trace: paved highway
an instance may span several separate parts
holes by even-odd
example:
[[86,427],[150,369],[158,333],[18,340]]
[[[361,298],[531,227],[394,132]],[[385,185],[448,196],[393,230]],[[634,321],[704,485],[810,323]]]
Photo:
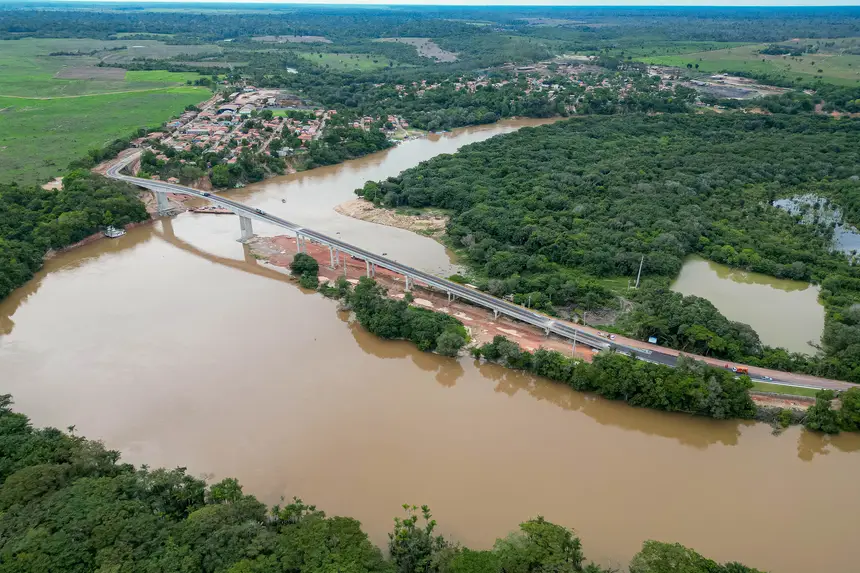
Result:
[[[106,175],[159,193],[171,193],[199,197],[232,211],[241,216],[265,222],[289,230],[297,235],[406,276],[466,301],[481,306],[542,329],[548,334],[552,333],[571,341],[597,349],[613,349],[642,360],[674,367],[679,359],[674,354],[619,344],[576,328],[572,325],[457,283],[441,278],[368,251],[338,239],[325,235],[263,211],[210,193],[179,185],[124,175],[120,172],[135,158],[133,154],[107,169]],[[845,383],[830,381],[821,384],[788,382],[774,379],[766,381],[773,384],[814,388],[851,386]]]

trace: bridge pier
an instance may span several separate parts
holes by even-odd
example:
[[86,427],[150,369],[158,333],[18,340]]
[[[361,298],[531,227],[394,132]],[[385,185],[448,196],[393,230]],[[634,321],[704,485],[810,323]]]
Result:
[[334,249],[330,246],[329,245],[330,255],[330,268],[334,269],[335,267],[335,260]]
[[166,193],[157,192],[153,192],[156,200],[157,210],[158,215],[166,215],[170,214],[171,209],[168,198]]
[[410,278],[408,275],[404,275],[405,285],[405,290],[407,291],[411,290],[410,282],[411,282]]
[[369,279],[371,276],[371,267],[370,262],[366,260],[366,275]]
[[493,310],[493,316],[494,320],[497,320],[499,315],[499,311],[494,309]]
[[240,242],[246,241],[252,238],[254,234],[252,226],[252,221],[250,218],[240,215],[239,214],[240,228],[241,234],[240,238]]

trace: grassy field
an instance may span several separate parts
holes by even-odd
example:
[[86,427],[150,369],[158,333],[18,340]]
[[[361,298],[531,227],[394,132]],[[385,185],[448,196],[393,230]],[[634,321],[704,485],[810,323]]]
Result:
[[757,52],[766,47],[765,43],[712,51],[697,52],[681,55],[645,56],[636,59],[654,64],[682,67],[699,64],[699,72],[714,73],[724,71],[742,71],[764,73],[783,76],[788,79],[809,82],[819,79],[826,82],[840,85],[853,86],[860,85],[860,55],[821,53],[796,57],[763,55]]
[[208,89],[195,87],[179,87],[151,91],[41,100],[0,97],[0,182],[16,181],[20,184],[42,183],[63,174],[71,161],[84,156],[89,149],[103,146],[116,138],[125,137],[139,127],[156,126],[171,116],[180,113],[188,104],[197,104],[211,96]]
[[356,71],[363,71],[383,68],[392,65],[398,65],[395,61],[380,55],[356,54],[312,53],[308,52],[299,52],[298,55],[317,65],[343,71],[351,70]]
[[618,47],[610,51],[610,55],[638,58],[678,55],[712,51],[734,48],[745,45],[744,43],[702,41],[698,42],[672,42],[656,41],[650,42],[634,40],[628,41],[623,39],[618,42]]
[[[196,79],[199,75],[190,73],[150,72],[130,72],[123,77],[122,71],[117,71],[118,77],[102,79],[62,79],[55,77],[58,73],[74,76],[76,71],[100,71],[94,68],[101,61],[120,61],[131,56],[164,57],[166,53],[174,55],[186,49],[193,53],[201,53],[206,46],[167,46],[157,41],[105,41],[85,39],[27,39],[0,41],[0,96],[43,97],[71,96],[169,87],[183,84],[189,79]],[[49,56],[58,52],[69,52],[77,55]]]
[[818,390],[806,388],[770,384],[762,382],[753,382],[753,390],[756,391],[790,395],[808,397],[815,397]]

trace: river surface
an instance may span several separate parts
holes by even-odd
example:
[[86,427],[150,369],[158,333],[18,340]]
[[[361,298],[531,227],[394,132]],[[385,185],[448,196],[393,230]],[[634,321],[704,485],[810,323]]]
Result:
[[763,344],[786,348],[791,351],[811,354],[816,351],[808,342],[818,343],[824,330],[824,309],[818,300],[819,288],[806,282],[776,278],[771,276],[741,270],[697,257],[690,257],[685,262],[678,277],[672,285],[672,289],[685,295],[695,295],[708,299],[724,315],[731,320],[749,324],[758,334]]
[[[99,241],[51,259],[37,277],[0,304],[0,391],[13,393],[17,406],[38,425],[75,426],[79,432],[121,451],[127,461],[165,467],[186,466],[193,475],[239,478],[245,489],[271,505],[295,494],[330,513],[358,517],[374,541],[382,546],[402,503],[430,504],[444,534],[471,547],[485,548],[536,514],[577,529],[588,557],[604,564],[625,565],[646,539],[678,541],[720,561],[732,559],[779,573],[855,572],[860,552],[855,540],[856,517],[859,513],[860,437],[844,435],[829,440],[794,427],[775,438],[767,425],[692,418],[633,408],[571,391],[562,386],[464,358],[456,360],[420,353],[410,344],[380,341],[349,322],[332,301],[294,286],[280,272],[262,265],[237,241],[238,221],[228,216],[186,214],[132,230],[121,239]],[[339,218],[331,209],[367,179],[390,176],[434,154],[514,127],[506,125],[460,131],[434,141],[422,140],[342,166],[286,177],[232,195],[304,223],[430,266],[451,264],[437,243],[402,231]]]

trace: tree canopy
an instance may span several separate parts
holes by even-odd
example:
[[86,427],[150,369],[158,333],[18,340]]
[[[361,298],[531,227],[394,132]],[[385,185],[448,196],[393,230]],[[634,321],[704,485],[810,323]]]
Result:
[[48,191],[43,189],[0,184],[0,299],[31,278],[41,266],[44,255],[50,249],[58,249],[77,242],[109,225],[120,227],[130,223],[146,220],[149,216],[133,188],[124,183],[107,179],[84,170],[75,170],[64,178],[62,191]]

